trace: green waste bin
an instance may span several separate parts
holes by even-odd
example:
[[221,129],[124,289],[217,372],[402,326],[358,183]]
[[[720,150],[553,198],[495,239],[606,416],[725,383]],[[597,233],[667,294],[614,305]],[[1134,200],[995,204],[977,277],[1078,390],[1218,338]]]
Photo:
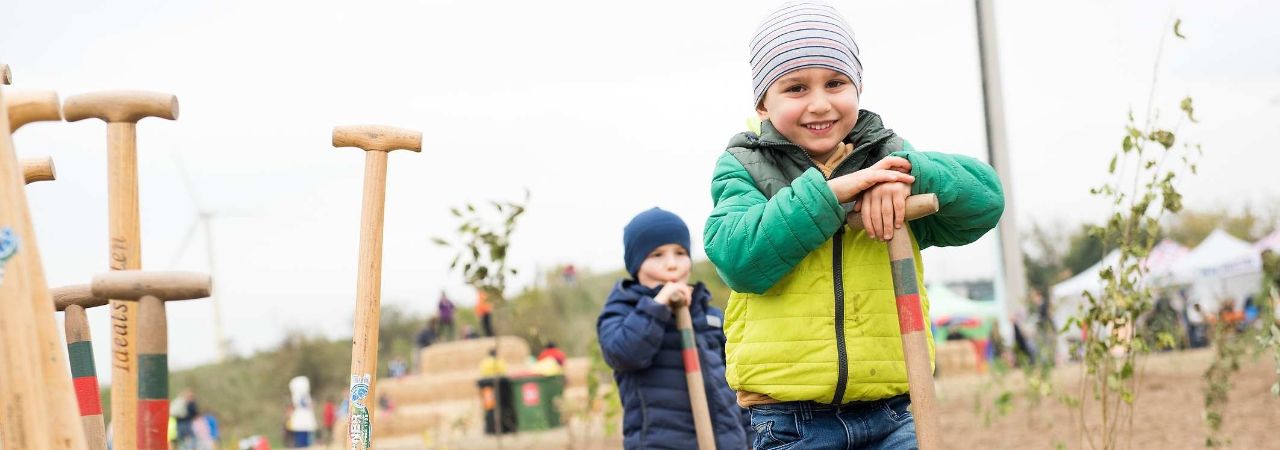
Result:
[[514,377],[510,379],[518,426],[520,431],[542,430],[559,427],[561,423],[557,402],[563,395],[565,380],[563,375],[543,376],[533,375],[531,376]]

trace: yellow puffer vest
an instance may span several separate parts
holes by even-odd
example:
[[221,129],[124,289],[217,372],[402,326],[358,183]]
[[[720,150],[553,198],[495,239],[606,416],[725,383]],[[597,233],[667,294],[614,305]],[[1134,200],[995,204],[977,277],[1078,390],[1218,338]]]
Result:
[[[832,404],[883,399],[908,392],[907,380],[887,245],[869,238],[864,231],[852,232],[844,225],[830,240],[804,258],[787,274],[763,294],[732,292],[725,315],[727,381],[734,390],[764,394],[778,401],[813,401]],[[927,294],[922,283],[919,287],[932,365],[934,353],[933,339],[929,328]],[[918,245],[913,236],[916,280],[925,280]]]

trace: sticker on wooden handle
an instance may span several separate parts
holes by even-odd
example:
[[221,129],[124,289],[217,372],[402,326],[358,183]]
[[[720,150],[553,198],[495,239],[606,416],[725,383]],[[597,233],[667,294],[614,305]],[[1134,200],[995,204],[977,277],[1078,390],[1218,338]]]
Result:
[[369,392],[371,378],[370,374],[351,375],[350,399],[350,411],[349,436],[353,449],[361,449],[372,448],[371,439],[371,424],[369,411],[365,402]]
[[19,245],[19,241],[16,235],[10,227],[4,227],[0,229],[0,283],[3,283],[4,277],[4,267],[11,258],[17,253]]

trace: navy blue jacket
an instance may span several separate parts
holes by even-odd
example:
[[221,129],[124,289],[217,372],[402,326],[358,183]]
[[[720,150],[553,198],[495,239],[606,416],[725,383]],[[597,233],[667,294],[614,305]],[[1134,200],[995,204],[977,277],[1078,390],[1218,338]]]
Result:
[[[652,299],[660,292],[628,279],[620,282],[615,286],[598,320],[597,329],[604,360],[612,367],[625,412],[623,426],[625,449],[689,449],[697,446],[683,363],[681,340],[672,311]],[[690,311],[696,336],[701,368],[718,450],[749,449],[749,413],[737,405],[735,393],[728,387],[725,376],[723,312],[709,305],[710,294],[703,284],[694,285]]]

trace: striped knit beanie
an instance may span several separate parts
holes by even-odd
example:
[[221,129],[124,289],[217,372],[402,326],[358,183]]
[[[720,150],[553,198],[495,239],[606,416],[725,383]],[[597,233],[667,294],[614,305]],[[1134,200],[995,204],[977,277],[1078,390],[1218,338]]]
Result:
[[858,48],[849,25],[835,8],[821,1],[803,0],[788,2],[768,16],[757,29],[750,46],[755,104],[759,104],[770,85],[785,75],[796,70],[813,67],[827,68],[845,74],[860,90],[862,69]]

